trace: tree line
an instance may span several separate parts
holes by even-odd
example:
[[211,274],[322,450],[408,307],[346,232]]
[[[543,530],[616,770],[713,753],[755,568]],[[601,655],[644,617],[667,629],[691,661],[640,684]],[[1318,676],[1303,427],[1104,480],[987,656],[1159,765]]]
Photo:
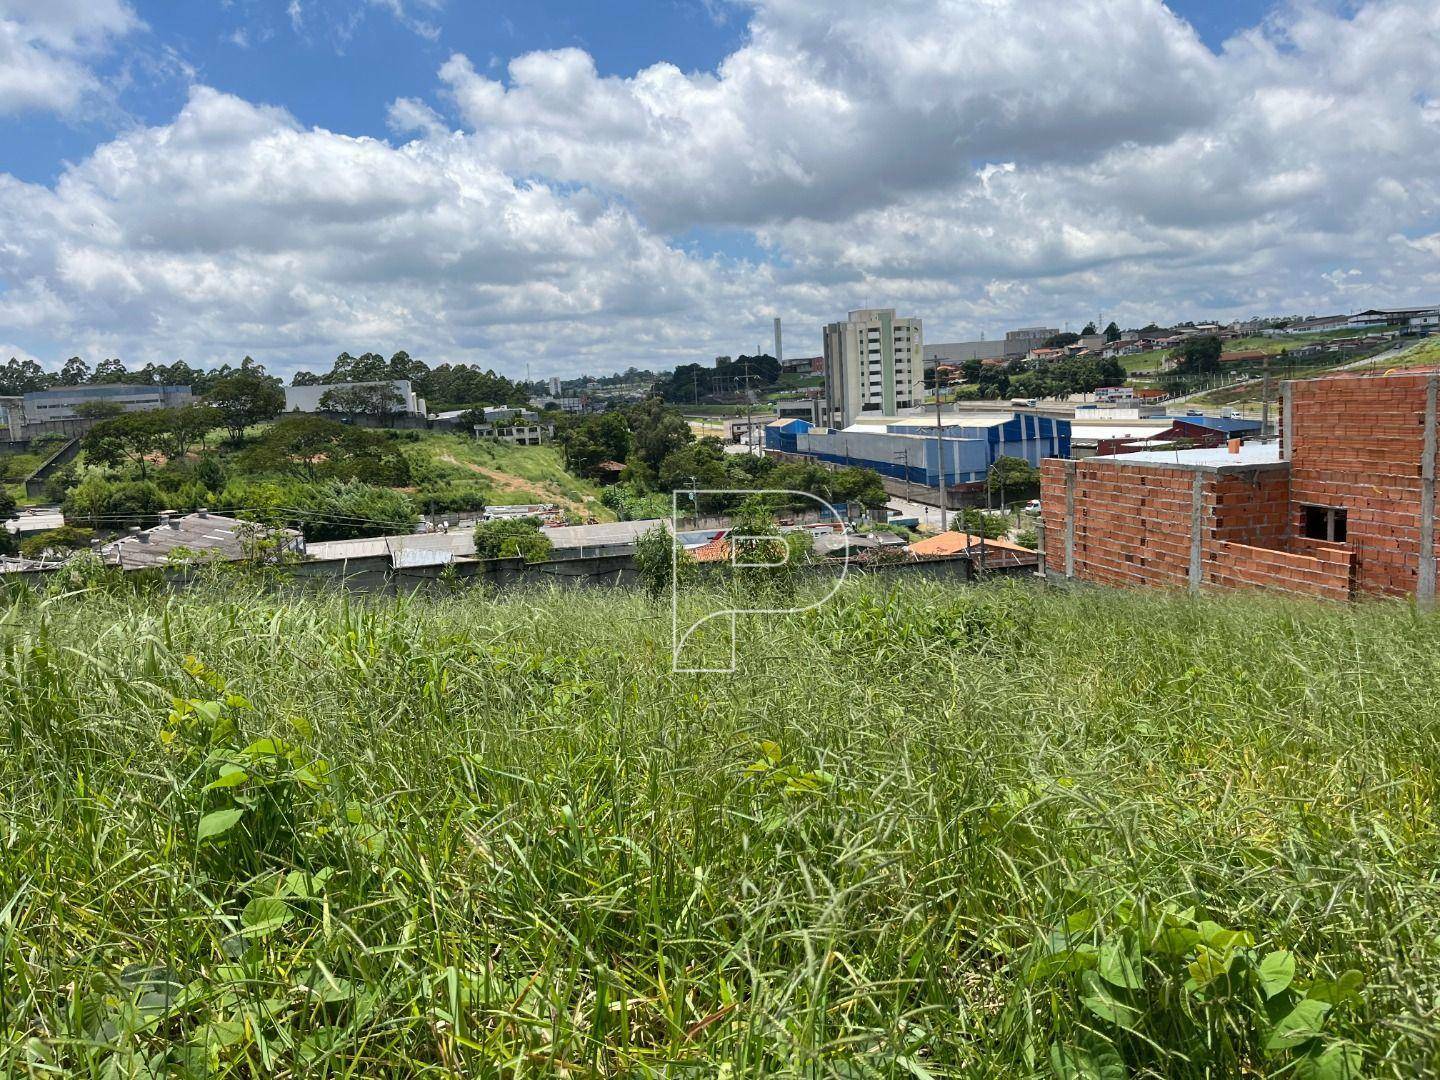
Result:
[[[464,364],[442,364],[432,368],[401,350],[388,359],[370,351],[356,358],[343,351],[328,371],[318,374],[303,370],[295,374],[291,385],[300,386],[350,382],[377,382],[404,379],[432,407],[476,405],[526,405],[531,394],[543,390],[542,384],[512,380],[491,370]],[[148,363],[142,368],[130,370],[117,358],[108,358],[93,367],[79,356],[68,358],[58,372],[45,370],[37,361],[12,358],[0,368],[0,396],[16,396],[47,389],[98,385],[189,386],[198,397],[209,397],[219,384],[241,373],[259,373],[278,391],[283,391],[283,380],[265,374],[264,367],[246,356],[237,367],[227,363],[208,369],[197,368],[180,359],[171,365]]]

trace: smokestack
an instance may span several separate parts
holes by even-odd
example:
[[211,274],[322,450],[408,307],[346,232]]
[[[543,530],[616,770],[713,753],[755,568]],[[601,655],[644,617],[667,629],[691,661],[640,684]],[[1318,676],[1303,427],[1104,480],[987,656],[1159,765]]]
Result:
[[775,358],[778,362],[783,364],[784,359],[783,355],[781,322],[781,318],[775,317],[774,324]]

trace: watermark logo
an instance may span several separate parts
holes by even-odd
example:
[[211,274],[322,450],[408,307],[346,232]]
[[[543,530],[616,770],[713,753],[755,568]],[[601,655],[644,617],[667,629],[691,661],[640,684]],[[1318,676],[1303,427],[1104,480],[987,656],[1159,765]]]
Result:
[[[790,505],[814,503],[819,521],[846,527],[845,518],[828,502],[810,493],[785,489],[686,489],[672,492],[672,537],[670,586],[672,622],[672,671],[682,674],[734,674],[737,669],[737,630],[739,616],[776,617],[806,612],[823,606],[839,591],[850,569],[850,549],[847,541],[832,587],[819,599],[805,605],[737,607],[722,603],[715,611],[682,610],[680,561],[684,550],[692,549],[709,551],[712,563],[722,557],[732,570],[781,571],[792,563],[792,547],[779,534],[752,535],[732,530],[699,528],[699,507],[706,498],[715,506],[723,499],[781,497]],[[728,649],[715,650],[728,655],[728,664],[702,664],[686,658],[703,651],[695,647],[698,635],[708,627],[728,628]],[[690,516],[697,527],[687,530],[683,521]],[[699,596],[721,595],[702,591]]]

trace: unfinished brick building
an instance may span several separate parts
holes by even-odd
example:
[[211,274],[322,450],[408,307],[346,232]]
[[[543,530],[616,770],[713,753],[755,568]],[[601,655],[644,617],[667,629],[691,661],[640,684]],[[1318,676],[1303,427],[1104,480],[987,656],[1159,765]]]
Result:
[[1437,373],[1426,372],[1373,376],[1345,376],[1286,383],[1282,393],[1282,441],[1228,448],[1135,453],[1077,461],[1050,459],[1042,465],[1043,544],[1047,573],[1096,583],[1201,588],[1253,587],[1337,599],[1363,594],[1412,597],[1427,605],[1434,602],[1436,583],[1435,483],[1437,463]]

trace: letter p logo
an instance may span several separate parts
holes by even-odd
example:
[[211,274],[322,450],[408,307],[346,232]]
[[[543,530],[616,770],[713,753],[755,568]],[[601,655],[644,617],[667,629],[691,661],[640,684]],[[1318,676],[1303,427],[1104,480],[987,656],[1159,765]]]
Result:
[[[791,563],[793,547],[780,534],[754,535],[722,530],[697,530],[687,534],[682,527],[682,506],[698,507],[701,496],[738,496],[747,498],[782,495],[789,504],[814,503],[819,520],[844,524],[844,520],[831,504],[809,493],[779,489],[747,490],[723,489],[690,489],[672,492],[672,563],[670,579],[672,619],[672,670],[677,673],[734,673],[737,669],[737,616],[777,616],[817,609],[834,596],[847,576],[850,564],[848,543],[833,585],[820,599],[804,605],[780,607],[734,607],[739,589],[727,596],[723,592],[700,590],[688,598],[702,601],[698,610],[691,604],[682,605],[680,562],[683,549],[691,549],[703,564],[727,564],[736,573],[731,578],[743,586],[744,572],[780,571]],[[698,638],[704,631],[718,628],[723,635],[728,626],[728,642],[721,646],[702,649]],[[713,660],[708,665],[694,658],[702,650]],[[703,610],[710,601],[720,601],[713,610]],[[728,665],[712,662],[728,655]]]

